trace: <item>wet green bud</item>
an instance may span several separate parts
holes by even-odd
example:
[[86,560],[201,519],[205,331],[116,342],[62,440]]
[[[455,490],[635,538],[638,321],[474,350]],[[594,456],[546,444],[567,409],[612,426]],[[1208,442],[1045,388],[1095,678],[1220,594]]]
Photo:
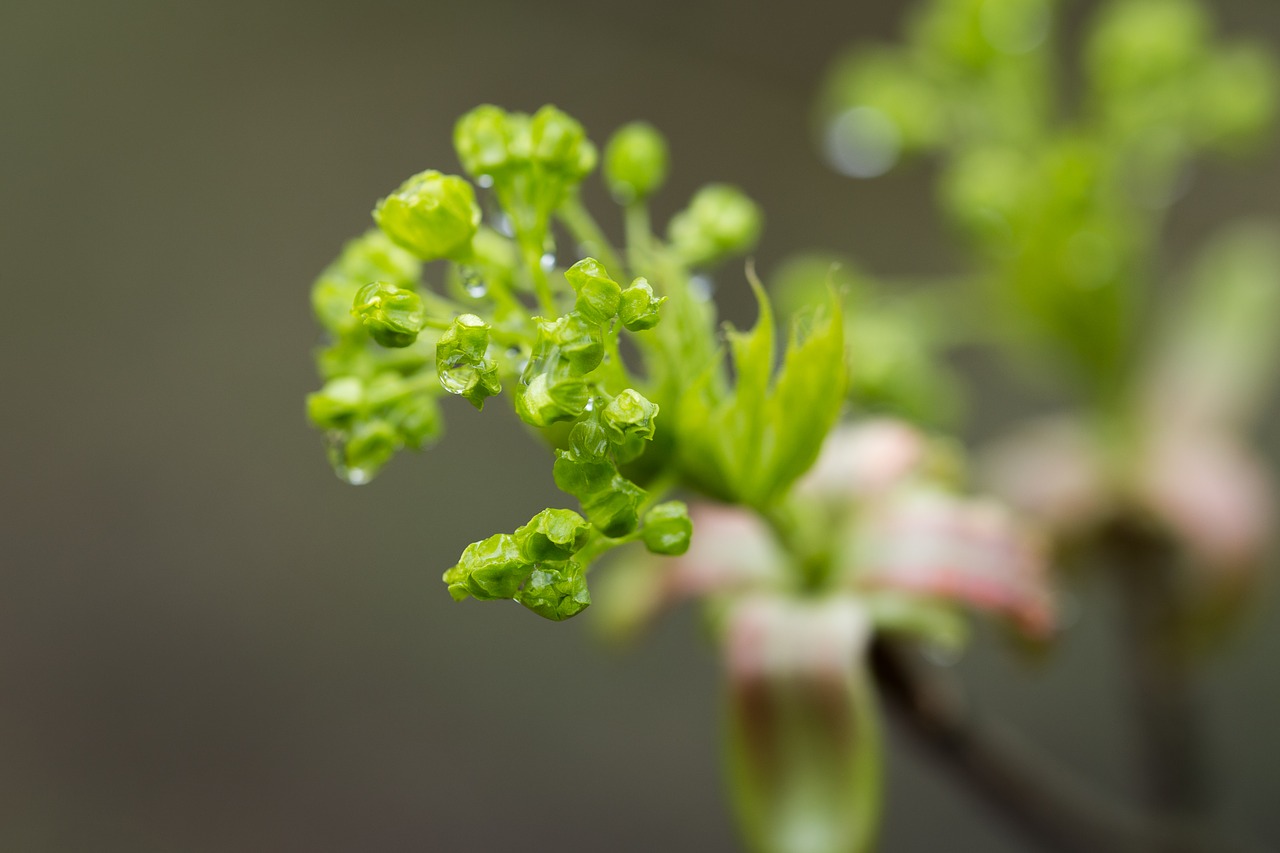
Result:
[[657,325],[660,319],[660,307],[668,297],[655,298],[654,293],[647,279],[642,277],[634,280],[631,285],[622,292],[620,301],[619,316],[624,327],[634,332],[650,329]]
[[420,274],[422,262],[394,244],[380,230],[372,229],[363,235],[347,242],[338,258],[325,269],[313,285],[311,297],[313,310],[317,318],[332,333],[340,336],[358,330],[360,323],[351,313],[352,302],[359,288],[372,281],[386,281],[403,288],[414,288]]
[[422,393],[406,394],[385,412],[385,418],[396,428],[402,442],[407,446],[418,449],[439,439],[443,431],[443,421],[438,403],[435,399]]
[[659,411],[658,405],[650,401],[633,389],[626,389],[609,403],[602,412],[602,421],[616,444],[631,438],[652,439],[655,429],[654,421]]
[[365,483],[382,467],[386,464],[401,446],[397,430],[385,420],[377,419],[358,424],[348,437],[340,458],[333,461],[346,470],[345,477],[351,483]]
[[692,526],[686,504],[680,501],[670,501],[655,506],[645,514],[642,535],[645,546],[652,553],[671,556],[677,556],[683,554],[688,550],[692,534]]
[[415,291],[399,288],[385,282],[372,282],[362,287],[357,291],[351,311],[381,346],[392,348],[404,348],[414,343],[423,326],[425,311],[421,298]]
[[541,320],[538,325],[538,334],[529,363],[524,373],[524,380],[531,384],[533,376],[539,373],[553,373],[558,375],[566,372],[580,376],[590,372],[600,365],[604,354],[603,336],[600,324],[590,322],[578,312],[571,312],[555,321]]
[[529,124],[530,153],[533,160],[547,170],[561,175],[571,182],[579,181],[593,170],[597,161],[597,153],[580,123],[553,106],[545,105],[535,113]]
[[608,432],[594,414],[575,424],[570,432],[569,441],[569,448],[576,457],[584,459],[601,459],[608,453],[610,446]]
[[1204,57],[1211,41],[1209,19],[1204,8],[1194,0],[1119,0],[1103,9],[1088,40],[1086,57],[1089,70],[1095,81],[1105,90],[1120,91],[1147,97],[1149,87],[1185,78]]
[[601,459],[581,459],[568,452],[558,451],[553,473],[557,487],[578,499],[588,520],[607,537],[623,536],[636,528],[639,519],[638,511],[646,495],[644,491],[618,473],[616,466],[612,462]]
[[647,494],[636,485],[619,474],[614,474],[607,489],[582,499],[583,509],[589,521],[605,536],[615,538],[631,533],[637,527],[639,520],[639,509]]
[[565,509],[547,509],[539,513],[527,524],[516,530],[515,537],[522,557],[529,562],[560,561],[566,560],[579,550],[585,542],[590,526],[578,513]]
[[722,184],[711,184],[698,191],[687,208],[672,218],[668,231],[672,246],[686,263],[696,265],[711,263],[731,255],[747,251],[754,246],[762,226],[762,215],[757,205],[737,188]]
[[604,161],[604,175],[612,193],[624,203],[645,198],[658,189],[665,181],[668,164],[668,153],[665,138],[651,125],[644,122],[633,122],[619,129],[606,145]]
[[536,427],[545,427],[560,421],[575,419],[583,413],[590,398],[590,386],[580,377],[547,373],[539,373],[517,392],[515,400],[516,413],[525,422]]
[[535,613],[553,621],[562,621],[578,614],[592,603],[583,568],[575,562],[557,564],[545,563],[538,566],[528,578],[518,596],[520,603]]
[[442,387],[450,393],[464,397],[478,409],[482,409],[485,399],[501,392],[497,364],[486,357],[490,336],[490,326],[474,314],[463,314],[441,335],[436,348],[436,367]]
[[593,258],[586,258],[576,263],[565,272],[565,277],[577,294],[575,309],[581,316],[591,323],[602,324],[612,319],[618,312],[622,294],[621,286],[610,278],[602,264]]
[[[493,176],[512,164],[513,152],[517,159],[528,159],[527,125],[521,128],[506,111],[492,105],[482,105],[462,116],[455,125],[454,142],[459,159],[466,171],[474,177]],[[523,129],[523,145],[514,144]]]
[[534,567],[522,557],[515,537],[509,534],[497,534],[466,547],[457,565],[445,572],[443,579],[449,588],[450,595],[456,600],[461,600],[470,595],[479,600],[513,599]]
[[330,380],[319,390],[308,395],[306,400],[308,417],[315,426],[324,429],[344,429],[349,427],[361,408],[364,398],[363,383],[356,377],[346,376]]
[[479,227],[481,215],[472,186],[463,178],[432,171],[425,171],[410,178],[393,193],[379,202],[373,213],[375,221],[392,240],[426,262],[440,258],[461,259],[470,254],[472,241]]
[[553,470],[554,481],[559,489],[581,500],[608,488],[617,472],[616,467],[610,462],[601,458],[589,459],[579,458],[570,453],[559,451]]

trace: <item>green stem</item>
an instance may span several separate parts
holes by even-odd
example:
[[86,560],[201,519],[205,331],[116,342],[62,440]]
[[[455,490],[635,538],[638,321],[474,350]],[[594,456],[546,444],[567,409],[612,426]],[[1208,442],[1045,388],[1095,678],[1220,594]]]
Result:
[[648,207],[642,199],[630,203],[626,206],[624,222],[628,255],[633,270],[641,274],[652,266],[653,254],[653,238]]
[[620,257],[594,218],[582,203],[579,194],[575,191],[568,196],[557,211],[557,216],[588,255],[596,257],[612,275],[622,275],[623,267]]
[[556,319],[559,314],[546,270],[542,267],[542,258],[543,252],[542,241],[533,235],[521,234],[519,239],[522,258],[531,275],[540,309],[547,319]]

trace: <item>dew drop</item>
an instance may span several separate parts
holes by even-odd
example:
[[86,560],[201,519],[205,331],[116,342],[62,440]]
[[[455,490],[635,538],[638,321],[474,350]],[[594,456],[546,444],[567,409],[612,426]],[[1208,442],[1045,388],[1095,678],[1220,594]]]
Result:
[[920,650],[921,656],[928,662],[936,667],[950,668],[959,663],[963,656],[962,648],[929,643],[922,646]]
[[349,468],[343,468],[338,471],[339,477],[349,484],[358,486],[367,484],[372,479],[372,475],[367,469],[358,467],[351,467]]
[[494,180],[492,176],[487,174],[482,174],[476,178],[476,184],[482,188],[488,189],[492,187],[494,183]]
[[694,275],[689,280],[689,289],[694,298],[700,301],[705,302],[710,301],[715,289],[714,281],[708,276],[704,275]]
[[464,290],[470,297],[478,299],[487,295],[487,285],[480,271],[475,267],[463,265],[458,267]]
[[860,178],[873,178],[887,173],[898,160],[901,148],[901,135],[893,121],[880,110],[864,106],[852,108],[838,115],[828,124],[824,139],[824,151],[831,166],[843,175]]
[[556,258],[555,254],[551,252],[547,252],[540,257],[540,264],[543,271],[549,272],[554,270],[556,265]]

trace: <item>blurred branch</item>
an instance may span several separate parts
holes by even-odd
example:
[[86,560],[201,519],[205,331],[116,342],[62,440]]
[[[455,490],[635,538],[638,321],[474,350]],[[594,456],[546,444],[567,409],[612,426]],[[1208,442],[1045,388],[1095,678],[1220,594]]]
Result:
[[1207,836],[1201,827],[1170,819],[1156,818],[1125,808],[1112,797],[1072,777],[1006,728],[977,720],[952,682],[924,665],[909,647],[879,638],[872,647],[872,667],[882,693],[900,724],[921,741],[934,757],[964,783],[964,788],[984,801],[997,816],[1017,829],[1039,851],[1178,851],[1184,853],[1207,851],[1258,851],[1257,846]]
[[1210,793],[1186,651],[1178,629],[1186,623],[1186,604],[1174,574],[1176,557],[1167,541],[1135,524],[1116,523],[1106,530],[1100,544],[1112,565],[1123,608],[1125,651],[1141,760],[1141,770],[1148,807],[1162,815],[1203,816],[1208,812]]

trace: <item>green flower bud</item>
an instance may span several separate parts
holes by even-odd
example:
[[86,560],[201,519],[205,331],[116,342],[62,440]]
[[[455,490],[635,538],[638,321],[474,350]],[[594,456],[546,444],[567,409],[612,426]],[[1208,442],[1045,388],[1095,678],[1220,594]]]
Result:
[[1086,58],[1088,69],[1097,84],[1104,89],[1147,97],[1150,87],[1184,79],[1205,56],[1210,44],[1210,27],[1208,15],[1201,5],[1193,0],[1120,0],[1107,6],[1099,16],[1087,44]]
[[619,474],[613,463],[606,460],[584,460],[564,451],[559,451],[552,471],[557,487],[578,499],[588,520],[605,536],[617,538],[634,530],[639,521],[638,511],[646,495],[644,491]]
[[659,307],[666,301],[667,297],[655,298],[652,288],[647,280],[642,277],[634,280],[631,285],[622,292],[620,301],[619,316],[624,327],[634,332],[650,329],[657,325],[660,319]]
[[732,255],[747,251],[754,246],[762,226],[762,215],[757,205],[735,187],[722,184],[711,184],[697,192],[686,209],[672,218],[668,229],[670,241],[677,252],[686,263],[694,265],[708,264]]
[[650,401],[633,389],[626,389],[607,405],[602,414],[602,420],[615,443],[620,443],[630,438],[652,439],[655,429],[654,421],[659,411],[658,405]]
[[352,316],[351,309],[355,295],[360,287],[372,281],[387,281],[400,287],[412,289],[416,284],[421,272],[421,263],[409,253],[395,245],[379,230],[371,229],[362,236],[347,242],[338,258],[324,270],[313,286],[311,295],[313,311],[318,320],[334,335],[341,336],[357,331],[360,325],[359,320]]
[[520,603],[535,613],[553,621],[562,621],[578,614],[592,603],[583,568],[574,561],[560,564],[543,563],[532,572],[518,596]]
[[531,383],[534,376],[541,373],[584,375],[600,365],[604,354],[603,336],[601,325],[589,322],[578,312],[572,312],[554,321],[540,320],[538,324],[538,335],[529,361],[522,378],[527,383]]
[[513,599],[534,567],[522,558],[515,537],[509,534],[497,534],[466,547],[457,565],[444,573],[443,579],[449,588],[450,595],[456,600],[461,600],[470,595],[479,600]]
[[516,393],[515,406],[517,415],[528,424],[537,427],[546,427],[556,422],[575,419],[583,413],[590,398],[590,386],[579,377],[540,372]]
[[364,400],[363,384],[357,377],[345,376],[330,380],[319,390],[308,395],[306,400],[308,417],[315,426],[324,429],[345,429],[349,427],[359,412]]
[[[527,123],[523,128],[505,111],[493,105],[482,105],[462,116],[455,125],[454,142],[459,159],[466,171],[474,177],[494,176],[512,163],[513,148],[524,148],[523,159],[528,159]],[[514,139],[523,129],[525,137],[523,146],[513,145]]]
[[593,170],[597,161],[596,149],[586,137],[585,131],[579,122],[551,105],[541,107],[528,124],[532,159],[547,170],[559,174],[571,182],[579,181]]
[[547,509],[539,513],[527,524],[516,530],[515,537],[522,557],[530,563],[547,561],[556,562],[566,560],[579,550],[585,542],[590,527],[578,513],[565,509]]
[[475,314],[462,314],[452,324],[439,338],[436,349],[436,367],[442,387],[450,393],[462,396],[479,409],[483,409],[484,400],[502,392],[496,363],[486,357],[489,344],[490,327]]
[[671,556],[677,556],[683,554],[688,550],[692,534],[692,526],[686,504],[680,501],[670,501],[655,506],[645,514],[642,536],[646,548],[652,553]]
[[373,213],[374,219],[390,239],[425,261],[441,258],[462,259],[470,253],[472,241],[479,227],[482,216],[471,185],[463,178],[432,171],[425,171],[410,178],[393,193],[379,202]]
[[438,440],[443,432],[443,421],[439,406],[435,399],[422,393],[412,393],[404,396],[395,402],[385,413],[385,417],[395,428],[404,444],[415,449],[419,449]]
[[624,203],[645,198],[658,189],[665,181],[668,163],[668,153],[665,138],[651,125],[644,122],[633,122],[619,129],[606,145],[604,161],[604,173],[606,181],[615,197]]
[[358,484],[368,482],[377,471],[386,464],[401,446],[398,431],[385,420],[377,419],[358,424],[347,439],[339,457],[333,460],[340,473],[350,482]]
[[626,535],[634,531],[639,522],[639,509],[647,494],[636,485],[619,474],[615,474],[611,480],[608,488],[583,501],[583,509],[589,521],[605,536],[614,538]]
[[401,289],[385,282],[372,282],[362,287],[357,291],[351,313],[359,319],[375,340],[384,347],[401,348],[409,346],[415,342],[424,322],[425,310],[420,296],[412,290]]
[[564,451],[558,451],[553,470],[554,481],[559,489],[581,500],[608,488],[617,472],[616,467],[609,461],[602,459],[582,459]]
[[622,292],[619,284],[610,278],[602,264],[593,258],[586,258],[576,263],[565,272],[565,277],[577,294],[575,310],[589,322],[599,324],[607,323],[618,313]]
[[608,453],[610,446],[608,432],[594,414],[574,424],[569,436],[569,448],[576,457],[583,459],[601,459]]

